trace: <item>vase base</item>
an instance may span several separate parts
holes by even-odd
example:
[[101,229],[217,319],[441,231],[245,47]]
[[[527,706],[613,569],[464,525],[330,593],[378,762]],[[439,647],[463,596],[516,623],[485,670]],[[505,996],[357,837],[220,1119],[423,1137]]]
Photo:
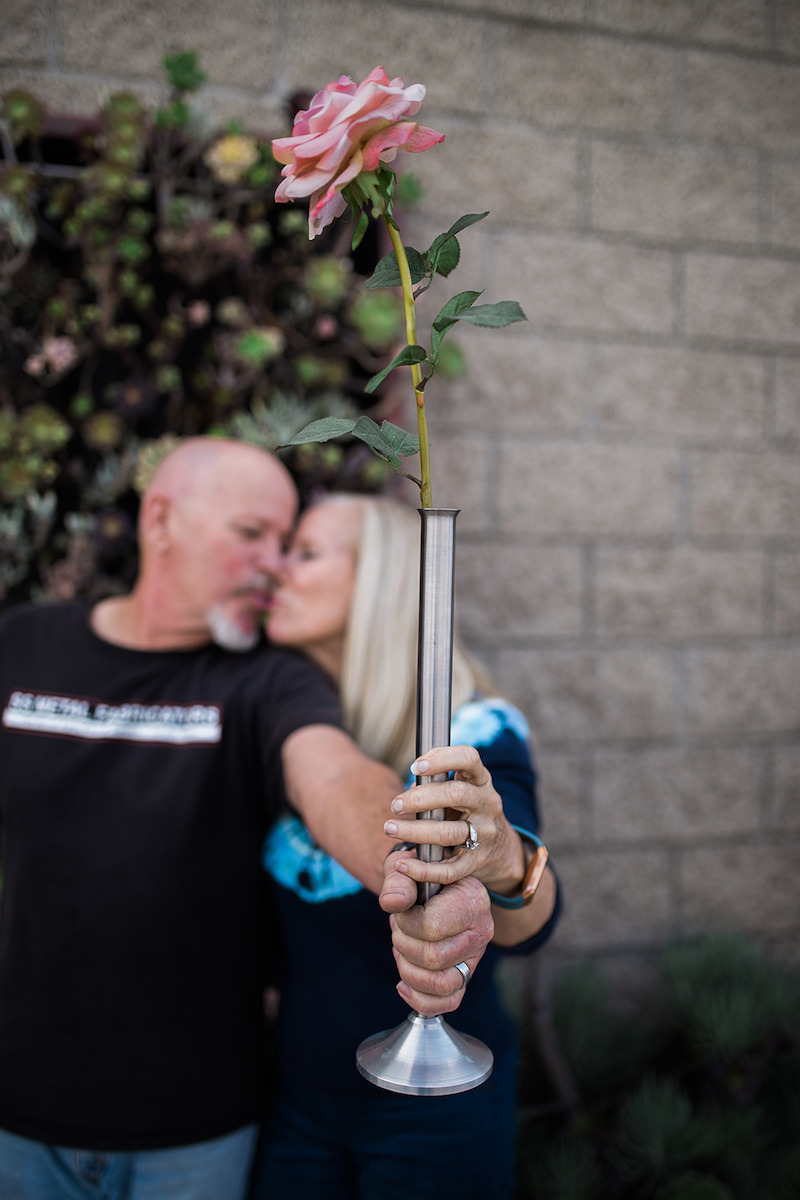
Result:
[[455,1094],[476,1088],[490,1076],[493,1066],[493,1056],[490,1050],[477,1039],[454,1031],[441,1016],[425,1017],[413,1012],[397,1029],[377,1033],[361,1043],[356,1054],[356,1064],[359,1071],[368,1081],[385,1090],[411,1095],[444,1095]]

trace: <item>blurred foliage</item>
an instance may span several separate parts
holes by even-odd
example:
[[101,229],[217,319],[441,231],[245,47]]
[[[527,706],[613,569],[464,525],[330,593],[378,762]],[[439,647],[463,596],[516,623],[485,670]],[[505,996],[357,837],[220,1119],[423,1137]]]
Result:
[[795,972],[777,965],[740,936],[720,932],[670,945],[661,954],[659,988],[649,1004],[633,1011],[616,1003],[610,986],[596,967],[583,963],[564,971],[552,992],[554,1037],[580,1097],[572,1108],[525,1107],[526,1096],[541,1095],[541,1062],[523,1026],[518,1200],[798,1200],[800,1196],[800,980]]
[[[139,493],[161,455],[181,437],[210,433],[253,441],[271,449],[287,441],[309,421],[326,416],[390,415],[388,397],[366,397],[363,384],[386,364],[402,328],[402,308],[396,296],[370,293],[363,285],[380,256],[375,234],[352,253],[351,230],[344,225],[309,243],[305,208],[273,203],[279,172],[266,137],[246,134],[235,122],[221,129],[204,112],[196,94],[205,79],[194,52],[183,52],[164,59],[167,86],[163,105],[150,113],[131,92],[109,95],[100,112],[77,122],[49,116],[37,98],[19,87],[3,95],[0,120],[0,602],[95,596],[128,589],[136,569],[135,528]],[[297,447],[284,457],[304,497],[316,489],[379,490],[388,470],[361,442]]]

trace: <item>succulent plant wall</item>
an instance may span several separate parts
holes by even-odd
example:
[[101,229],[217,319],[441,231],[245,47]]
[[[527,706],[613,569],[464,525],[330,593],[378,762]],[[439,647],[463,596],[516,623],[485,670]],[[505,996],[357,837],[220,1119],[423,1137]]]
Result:
[[[362,283],[377,262],[378,246],[365,244],[353,255],[347,227],[309,243],[305,207],[274,206],[278,173],[267,138],[210,126],[194,96],[204,80],[193,53],[183,53],[164,60],[171,93],[162,108],[149,113],[132,93],[111,94],[99,113],[69,128],[46,114],[35,97],[19,88],[3,97],[0,123],[3,157],[0,172],[0,603],[27,598],[46,601],[127,589],[135,571],[135,522],[140,488],[172,439],[200,433],[231,435],[275,448],[315,417],[356,415],[369,404],[373,415],[387,416],[388,398],[366,397],[363,384],[388,361],[403,324],[402,301],[391,293],[369,293]],[[377,490],[385,480],[385,466],[359,443],[298,446],[285,460],[305,495],[317,487]]]

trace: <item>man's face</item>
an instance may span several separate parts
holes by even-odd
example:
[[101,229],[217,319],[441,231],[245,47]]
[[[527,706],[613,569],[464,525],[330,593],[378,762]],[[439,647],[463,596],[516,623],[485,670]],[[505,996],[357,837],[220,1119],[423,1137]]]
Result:
[[243,651],[255,644],[283,565],[283,555],[296,515],[296,494],[289,478],[277,464],[246,460],[212,477],[202,495],[184,503],[177,503],[173,510],[172,564],[176,586],[194,621],[202,621],[212,640],[230,650]]

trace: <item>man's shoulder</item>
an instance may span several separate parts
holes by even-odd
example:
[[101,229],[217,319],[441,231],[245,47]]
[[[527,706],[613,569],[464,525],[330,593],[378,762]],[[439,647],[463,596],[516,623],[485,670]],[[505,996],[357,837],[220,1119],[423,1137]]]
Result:
[[83,619],[89,610],[88,602],[70,601],[48,604],[38,604],[31,601],[26,601],[11,606],[0,613],[0,633],[4,636],[14,636],[33,627],[40,628],[66,626]]
[[318,666],[299,651],[286,647],[276,647],[264,639],[257,647],[243,655],[235,655],[228,651],[216,651],[223,654],[234,670],[238,668],[242,674],[251,676],[255,682],[273,681],[279,685],[295,682],[308,687],[318,687],[323,692],[335,692],[334,685]]
[[273,646],[264,640],[257,648],[240,657],[220,650],[227,658],[231,682],[235,679],[238,703],[245,708],[252,707],[268,715],[275,728],[283,730],[285,736],[296,727],[309,724],[329,724],[340,728],[343,722],[338,694],[334,685],[318,666],[296,650]]

